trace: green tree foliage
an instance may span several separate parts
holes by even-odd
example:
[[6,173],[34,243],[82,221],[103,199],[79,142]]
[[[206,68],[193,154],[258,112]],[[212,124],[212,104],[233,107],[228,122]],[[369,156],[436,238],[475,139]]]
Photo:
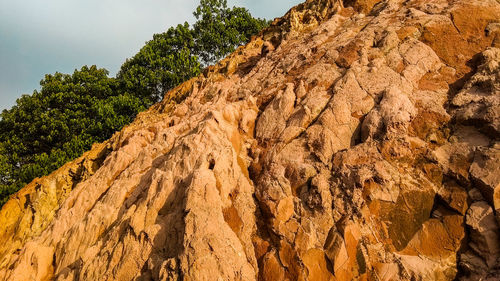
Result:
[[227,8],[227,0],[201,0],[199,5],[193,14],[197,20],[191,29],[188,23],[168,29],[165,33],[157,34],[132,58],[126,61],[122,66],[117,76],[126,91],[154,102],[158,101],[166,92],[181,83],[199,74],[202,67],[214,63],[235,50],[238,46],[248,42],[252,36],[269,24],[266,20],[254,18],[247,9],[239,7]]
[[8,196],[35,178],[48,174],[74,158],[78,157],[94,143],[103,141],[110,137],[113,133],[132,121],[138,112],[145,109],[143,101],[139,98],[128,94],[117,94],[119,85],[115,78],[108,78],[108,72],[104,69],[99,69],[95,66],[89,67],[85,66],[71,75],[57,73],[53,75],[46,75],[45,79],[41,81],[41,90],[34,92],[32,96],[26,95],[22,96],[14,107],[1,113],[0,128],[0,201],[2,205]]
[[233,51],[239,46],[249,41],[251,37],[268,25],[268,21],[258,18],[253,18],[249,11],[245,8],[239,7],[227,8],[227,0],[201,0],[199,5],[193,14],[197,20],[192,28],[195,35],[196,47],[194,53],[200,57],[204,66],[215,63]]
[[195,44],[192,31],[190,30],[189,25],[187,23],[169,29],[164,33],[154,35],[152,40],[147,42],[145,46],[132,58],[127,60],[122,66],[117,76],[126,92],[132,93],[151,102],[155,102],[159,100],[165,92],[192,77],[197,76],[200,72],[200,64],[197,57],[192,52]]
[[71,75],[58,73],[47,75],[41,82],[41,90],[19,98],[16,105],[0,114],[0,206],[4,204],[9,196],[37,177],[46,175],[60,167],[67,162],[78,157],[94,143],[106,140],[116,131],[132,121],[136,114],[160,99],[170,89],[200,73],[201,68],[217,61],[233,51],[239,46],[249,41],[251,37],[268,24],[265,20],[253,18],[247,9],[238,7],[228,8],[226,0],[201,0],[194,14],[197,20],[192,29],[187,23],[170,28],[166,32],[154,35],[138,53],[123,64],[116,78],[109,78],[107,70],[85,66]]

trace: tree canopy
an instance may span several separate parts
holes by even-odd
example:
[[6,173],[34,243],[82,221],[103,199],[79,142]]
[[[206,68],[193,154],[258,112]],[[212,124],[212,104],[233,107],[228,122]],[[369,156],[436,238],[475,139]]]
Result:
[[192,27],[187,23],[181,24],[176,27],[172,27],[163,33],[154,35],[152,40],[147,42],[145,46],[133,57],[123,64],[117,76],[126,91],[150,100],[155,103],[169,90],[181,83],[199,74],[202,68],[214,63],[232,52],[239,46],[249,41],[251,37],[268,25],[266,20],[253,17],[247,9],[239,7],[227,8],[227,0],[201,0],[199,5],[193,14],[197,20]]
[[140,98],[126,93],[117,94],[118,84],[114,78],[109,78],[107,70],[98,68],[94,66],[89,67],[85,66],[71,75],[58,73],[47,75],[41,82],[41,90],[21,97],[15,106],[2,112],[0,123],[0,195],[2,204],[6,196],[37,177],[46,175],[71,160],[77,157],[90,148],[93,143],[103,141],[125,125],[131,122],[137,113],[146,108]]
[[201,0],[199,5],[193,14],[197,20],[192,28],[195,35],[195,53],[201,60],[202,65],[206,66],[214,63],[225,57],[228,54],[232,52],[240,45],[249,41],[251,37],[268,25],[268,21],[258,18],[253,18],[249,11],[245,8],[239,7],[227,8],[227,0]]
[[192,27],[186,23],[169,28],[166,32],[154,35],[137,54],[123,64],[116,78],[110,78],[107,70],[93,66],[84,66],[70,75],[59,73],[46,75],[40,83],[41,89],[30,95],[23,95],[11,109],[3,111],[0,115],[0,207],[8,200],[9,196],[37,177],[46,175],[79,156],[96,142],[102,142],[133,120],[138,113],[162,98],[165,93],[179,84],[199,74],[202,68],[216,61],[234,51],[236,47],[249,41],[250,37],[267,25],[265,20],[253,18],[247,9],[238,7],[228,8],[226,0],[202,0],[194,13],[197,20]]
[[124,90],[142,98],[150,100],[152,102],[158,101],[165,92],[186,80],[199,74],[200,72],[200,64],[197,57],[192,52],[195,43],[192,30],[189,28],[189,24],[185,24],[170,28],[164,33],[154,35],[152,40],[147,42],[145,46],[133,57],[125,62],[122,66],[117,76]]

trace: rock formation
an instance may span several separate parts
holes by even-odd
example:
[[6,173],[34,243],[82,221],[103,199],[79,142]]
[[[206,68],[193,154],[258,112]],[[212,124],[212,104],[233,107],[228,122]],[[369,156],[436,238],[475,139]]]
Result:
[[34,181],[15,195],[0,211],[0,280],[311,280],[500,280],[500,60],[499,37],[500,4],[497,0],[373,1],[308,0],[277,20],[267,30],[214,67],[166,94],[165,100],[138,116],[135,122],[83,156],[46,177]]

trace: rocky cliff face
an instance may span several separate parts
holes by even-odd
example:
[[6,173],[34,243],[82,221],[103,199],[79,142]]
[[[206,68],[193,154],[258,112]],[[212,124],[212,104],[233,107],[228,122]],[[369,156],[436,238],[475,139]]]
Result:
[[311,0],[296,7],[251,42],[197,78],[187,82],[167,94],[166,98],[104,144],[97,145],[87,154],[45,178],[38,179],[16,194],[0,211],[0,280],[385,280],[498,280],[500,271],[500,5],[497,0],[436,1],[353,1]]

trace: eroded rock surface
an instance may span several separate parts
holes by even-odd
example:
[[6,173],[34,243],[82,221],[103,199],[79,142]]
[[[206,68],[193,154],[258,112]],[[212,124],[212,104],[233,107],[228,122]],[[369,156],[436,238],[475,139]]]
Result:
[[138,116],[136,121],[90,152],[47,177],[35,180],[11,199],[0,212],[0,280],[386,280],[496,280],[500,272],[500,108],[500,53],[496,23],[500,18],[499,1],[354,1],[310,0],[294,8],[255,39],[200,76],[167,93],[165,100]]

